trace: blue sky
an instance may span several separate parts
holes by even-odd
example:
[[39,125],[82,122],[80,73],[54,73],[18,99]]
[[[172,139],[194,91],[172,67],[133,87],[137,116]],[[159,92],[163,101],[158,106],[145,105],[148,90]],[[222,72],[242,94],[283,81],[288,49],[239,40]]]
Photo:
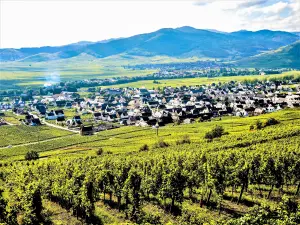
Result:
[[45,0],[0,0],[1,7],[0,34],[0,48],[6,48],[11,47],[15,48],[51,45],[51,46],[67,44],[85,40],[90,41],[97,41],[110,38],[125,37],[137,34],[151,32],[161,28],[169,27],[174,28],[182,26],[191,26],[202,29],[215,29],[229,32],[243,29],[252,30],[269,29],[273,30],[300,31],[300,0],[196,0],[174,1],[170,0],[164,1],[155,0],[149,1],[144,0],[122,1],[115,0],[109,1],[100,0],[80,1],[64,0],[60,1],[56,0],[49,1]]

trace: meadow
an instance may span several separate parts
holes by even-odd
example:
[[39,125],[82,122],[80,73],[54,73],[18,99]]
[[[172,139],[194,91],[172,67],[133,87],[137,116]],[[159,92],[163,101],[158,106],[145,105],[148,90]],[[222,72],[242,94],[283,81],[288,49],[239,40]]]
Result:
[[200,60],[196,57],[179,59],[175,58],[162,56],[148,57],[138,57],[122,55],[113,56],[101,59],[82,55],[70,59],[66,59],[43,62],[24,62],[20,61],[14,62],[0,62],[0,90],[12,89],[16,89],[21,87],[32,88],[40,87],[47,83],[54,83],[62,81],[90,79],[95,78],[103,79],[124,76],[141,76],[154,73],[157,70],[143,70],[125,69],[124,66],[146,63],[188,62]]
[[[187,58],[178,58],[163,56],[148,57],[121,55],[123,54],[99,59],[93,57],[82,55],[73,58],[42,62],[27,62],[23,61],[9,62],[4,62],[0,63],[0,89],[4,90],[24,88],[37,88],[47,84],[56,83],[66,81],[70,81],[96,78],[101,79],[128,76],[144,76],[158,71],[153,69],[139,70],[125,68],[125,66],[131,65],[143,64],[146,62],[149,64],[161,63],[192,62],[200,60],[208,60],[195,57]],[[163,80],[159,80],[159,83],[153,83],[153,80],[141,81],[124,84],[109,86],[112,87],[139,87],[143,86],[149,88],[155,88],[167,86],[173,86],[173,87],[186,85],[187,86],[191,85],[208,84],[215,82],[227,82],[233,79],[230,77],[218,77],[214,78],[195,78]],[[266,79],[259,76],[235,76],[233,80],[240,81],[247,79]],[[290,72],[284,73],[286,75],[292,74],[299,75],[300,71],[294,71]],[[269,77],[270,75],[263,77]]]
[[15,67],[13,71],[6,70],[3,67],[0,72],[0,88],[4,90],[7,89],[14,89],[22,87],[31,88],[35,87],[36,88],[48,84],[66,81],[75,80],[79,80],[97,78],[102,79],[107,78],[111,78],[121,76],[138,76],[147,75],[156,71],[152,70],[148,70],[140,71],[125,69],[121,67],[116,68],[112,69],[103,67],[101,66],[95,65],[93,66],[82,67],[77,69],[71,68],[62,68],[58,67],[50,68],[39,68],[35,67],[25,70],[24,71],[22,67],[19,72]]

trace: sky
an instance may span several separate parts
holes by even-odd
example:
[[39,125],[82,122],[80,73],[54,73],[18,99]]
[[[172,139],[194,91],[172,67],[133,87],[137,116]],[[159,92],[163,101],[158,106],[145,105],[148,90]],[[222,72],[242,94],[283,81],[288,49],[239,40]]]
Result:
[[137,34],[152,32],[161,28],[174,28],[184,26],[190,26],[201,29],[214,29],[229,32],[245,29],[254,31],[263,29],[293,31],[300,31],[300,0],[195,0],[175,1],[169,0],[165,1],[157,0],[148,1],[144,0],[135,0],[131,1],[123,0],[112,0],[108,1],[100,0],[30,0],[0,0],[0,48],[16,48],[25,47],[56,46],[84,41],[97,41],[111,38],[128,37]]

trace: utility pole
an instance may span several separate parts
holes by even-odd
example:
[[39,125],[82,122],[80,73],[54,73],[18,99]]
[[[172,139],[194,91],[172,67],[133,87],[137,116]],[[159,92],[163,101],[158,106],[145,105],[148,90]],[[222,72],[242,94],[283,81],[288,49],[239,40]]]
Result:
[[37,134],[38,143],[38,147],[40,144],[40,128],[38,124],[37,126],[37,130],[38,136]]
[[154,127],[156,130],[156,135],[158,138],[158,132],[159,126],[157,122],[156,125]]

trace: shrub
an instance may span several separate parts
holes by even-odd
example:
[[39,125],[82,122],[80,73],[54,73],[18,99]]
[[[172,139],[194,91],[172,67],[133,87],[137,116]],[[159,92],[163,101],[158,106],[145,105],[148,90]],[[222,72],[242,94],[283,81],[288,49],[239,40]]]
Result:
[[250,130],[254,130],[254,125],[250,125]]
[[186,144],[190,144],[191,142],[190,137],[187,135],[185,135],[182,140],[177,140],[176,143],[177,145]]
[[140,147],[140,152],[143,151],[148,151],[149,150],[149,146],[146,144],[144,144],[144,145]]
[[269,126],[279,124],[279,121],[274,118],[269,118],[266,123],[265,126]]
[[103,149],[102,148],[98,148],[100,149],[96,150],[96,155],[102,155],[103,153]]
[[164,148],[169,146],[170,145],[166,142],[162,140],[159,140],[158,142],[154,144],[153,148]]
[[143,224],[154,224],[159,225],[164,223],[161,222],[161,218],[159,214],[158,213],[154,214],[144,213],[143,214],[141,217],[141,221],[139,221]]
[[261,121],[259,120],[257,120],[256,124],[256,128],[259,130],[263,128],[263,125]]
[[208,139],[212,140],[214,138],[212,132],[210,132],[212,131],[208,132],[205,134],[205,138]]
[[25,160],[34,160],[39,159],[39,155],[38,152],[34,151],[30,151],[28,152],[27,152],[25,156]]
[[224,129],[222,126],[218,126],[218,125],[215,127],[210,131],[205,134],[205,138],[208,139],[212,140],[213,139],[219,137],[220,137],[225,134]]

